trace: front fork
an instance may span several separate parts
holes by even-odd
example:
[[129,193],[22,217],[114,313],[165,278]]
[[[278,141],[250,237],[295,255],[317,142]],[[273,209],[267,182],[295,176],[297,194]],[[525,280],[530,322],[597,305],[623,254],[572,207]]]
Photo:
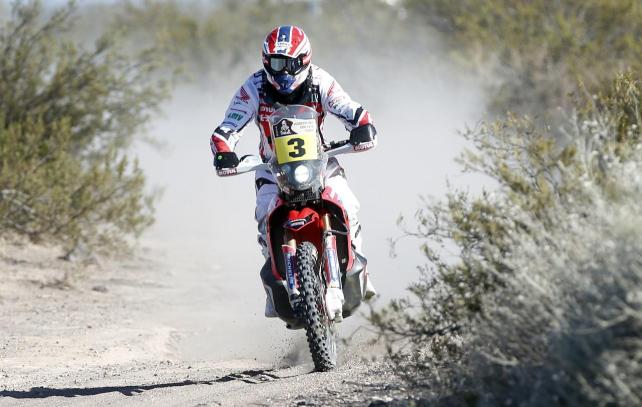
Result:
[[[323,253],[326,284],[327,288],[341,288],[340,268],[336,243],[336,237],[332,232],[329,214],[324,214],[321,219],[323,234]],[[297,242],[289,231],[286,230],[284,239],[285,243],[282,246],[282,252],[284,260],[287,285],[287,290],[290,304],[294,310],[299,298],[299,294],[296,267],[296,252]]]
[[292,237],[290,232],[286,230],[285,233],[285,244],[282,245],[282,252],[284,260],[288,296],[292,309],[296,309],[295,304],[299,298],[299,294],[296,269],[296,240]]
[[336,237],[332,232],[329,214],[325,214],[322,218],[323,222],[324,240],[323,238],[324,246],[324,263],[326,274],[326,280],[328,288],[341,288],[340,268],[337,250]]

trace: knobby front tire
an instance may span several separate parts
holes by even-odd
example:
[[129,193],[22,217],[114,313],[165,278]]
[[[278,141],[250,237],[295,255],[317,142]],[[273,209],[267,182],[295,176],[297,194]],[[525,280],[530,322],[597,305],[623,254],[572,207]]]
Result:
[[328,319],[325,307],[324,295],[325,291],[323,282],[320,278],[319,267],[321,266],[316,247],[311,243],[306,241],[298,245],[296,253],[297,267],[299,275],[299,289],[301,297],[300,312],[305,324],[305,328],[309,347],[316,371],[330,371],[336,366],[337,354],[334,323]]

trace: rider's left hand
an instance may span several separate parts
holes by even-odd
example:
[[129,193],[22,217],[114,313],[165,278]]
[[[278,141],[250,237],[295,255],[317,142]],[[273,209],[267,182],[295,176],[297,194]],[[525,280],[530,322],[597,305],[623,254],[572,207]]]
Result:
[[239,161],[237,154],[233,152],[217,152],[215,155],[214,164],[217,170],[233,168],[238,167]]

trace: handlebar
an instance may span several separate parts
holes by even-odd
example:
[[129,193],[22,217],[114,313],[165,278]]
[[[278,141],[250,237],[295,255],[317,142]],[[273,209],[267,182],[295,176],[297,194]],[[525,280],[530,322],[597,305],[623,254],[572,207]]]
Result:
[[264,163],[258,156],[250,155],[246,155],[241,158],[238,166],[233,168],[229,168],[217,169],[217,175],[223,177],[231,176],[253,171],[265,170],[269,169],[268,163]]
[[[252,155],[246,155],[241,158],[238,166],[234,168],[228,168],[217,170],[217,175],[224,177],[236,175],[254,171],[266,170],[270,169],[268,163],[264,163],[258,156]],[[349,140],[340,140],[342,141],[331,142],[325,152],[330,157],[334,157],[338,155],[356,152],[354,148],[350,143]]]
[[348,140],[343,140],[339,141],[331,141],[329,145],[325,150],[327,152],[332,150],[343,146],[350,143],[350,141]]

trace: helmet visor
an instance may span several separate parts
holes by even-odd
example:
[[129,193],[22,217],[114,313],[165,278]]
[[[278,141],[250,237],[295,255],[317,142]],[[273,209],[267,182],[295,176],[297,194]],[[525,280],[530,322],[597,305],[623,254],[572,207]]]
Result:
[[301,57],[295,58],[280,56],[268,56],[268,60],[269,66],[271,71],[275,73],[280,73],[285,71],[291,75],[295,75],[301,71],[304,67]]

